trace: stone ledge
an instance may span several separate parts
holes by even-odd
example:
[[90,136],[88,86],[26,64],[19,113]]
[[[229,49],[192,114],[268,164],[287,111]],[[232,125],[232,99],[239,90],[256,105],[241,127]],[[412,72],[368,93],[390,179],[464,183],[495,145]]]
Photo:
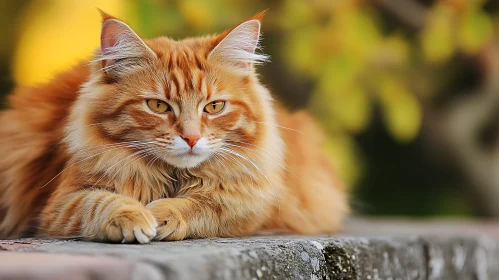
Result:
[[398,221],[355,221],[348,224],[348,233],[332,236],[260,236],[241,238],[190,240],[179,242],[156,242],[146,245],[133,245],[93,243],[74,240],[46,240],[28,239],[0,241],[0,279],[72,279],[77,276],[82,279],[367,279],[499,279],[499,250],[498,225],[489,223],[440,222],[410,223]]

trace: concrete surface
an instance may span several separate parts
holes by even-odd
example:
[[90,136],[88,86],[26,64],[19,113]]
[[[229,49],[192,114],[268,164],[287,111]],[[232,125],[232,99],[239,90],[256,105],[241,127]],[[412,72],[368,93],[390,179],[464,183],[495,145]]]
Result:
[[157,242],[145,245],[133,245],[93,243],[76,240],[49,240],[27,239],[0,241],[0,279],[201,279],[392,279],[499,279],[499,224],[490,222],[436,221],[412,222],[397,220],[355,220],[348,223],[347,230],[342,234],[331,236],[278,236],[274,235],[239,238],[192,240],[177,242]]

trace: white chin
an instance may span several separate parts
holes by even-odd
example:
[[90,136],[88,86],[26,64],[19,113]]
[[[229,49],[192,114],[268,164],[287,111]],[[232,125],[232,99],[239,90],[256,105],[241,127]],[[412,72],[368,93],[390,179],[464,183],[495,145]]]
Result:
[[166,161],[170,164],[180,168],[193,168],[197,166],[203,162],[206,158],[205,156],[197,155],[181,155],[183,156],[171,157],[167,158]]

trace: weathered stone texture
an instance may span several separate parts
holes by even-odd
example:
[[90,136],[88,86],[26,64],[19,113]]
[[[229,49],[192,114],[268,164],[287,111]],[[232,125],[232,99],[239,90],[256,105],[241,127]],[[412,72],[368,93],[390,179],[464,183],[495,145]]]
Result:
[[[495,227],[489,224],[486,233],[458,231],[459,226],[443,230],[444,225],[439,225],[439,230],[431,228],[421,232],[422,225],[413,227],[421,230],[404,232],[393,224],[380,222],[374,223],[386,230],[391,229],[394,235],[377,233],[370,222],[360,222],[352,227],[355,231],[343,236],[260,236],[241,238],[190,240],[179,242],[157,242],[146,245],[133,245],[94,243],[72,240],[65,241],[26,239],[22,240],[0,241],[0,249],[4,251],[0,256],[0,278],[16,279],[15,266],[22,267],[23,261],[31,264],[30,273],[20,270],[19,277],[23,279],[54,279],[54,275],[62,276],[65,271],[80,275],[80,279],[225,279],[387,279],[499,279],[499,242]],[[362,231],[362,223],[369,226]],[[33,278],[26,278],[26,275],[37,275]],[[412,225],[408,224],[405,228],[410,229]]]

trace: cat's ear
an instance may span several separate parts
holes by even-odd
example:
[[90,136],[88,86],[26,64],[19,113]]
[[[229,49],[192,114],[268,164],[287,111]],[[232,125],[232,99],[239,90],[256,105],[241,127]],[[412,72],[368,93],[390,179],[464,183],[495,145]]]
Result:
[[156,55],[133,30],[125,23],[101,11],[103,21],[101,33],[101,54],[98,60],[102,62],[102,68],[105,72],[107,74],[114,78],[118,78],[126,73],[144,65],[150,59]]
[[252,64],[261,64],[269,60],[269,56],[256,52],[259,48],[261,21],[266,11],[260,13],[240,24],[231,30],[225,32],[216,38],[215,45],[208,56],[208,60],[213,60],[224,65],[232,68],[244,74],[248,74]]

